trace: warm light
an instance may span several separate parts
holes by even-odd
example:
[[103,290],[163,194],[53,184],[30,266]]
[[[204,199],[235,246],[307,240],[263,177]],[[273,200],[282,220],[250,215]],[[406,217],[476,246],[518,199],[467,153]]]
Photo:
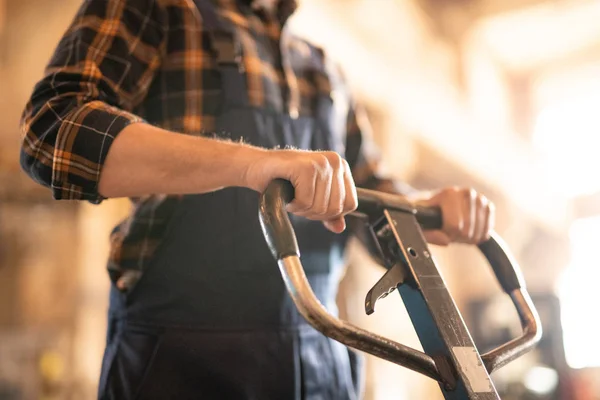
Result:
[[537,366],[532,368],[526,373],[524,381],[525,387],[536,394],[541,395],[546,395],[554,391],[558,383],[558,375],[555,369],[539,366]]
[[525,70],[547,65],[565,57],[571,57],[579,52],[593,48],[600,33],[600,26],[597,22],[600,16],[600,1],[568,1],[540,2],[536,6],[528,7],[517,7],[515,11],[501,13],[482,19],[475,26],[473,34],[491,50],[492,58],[512,70]]
[[597,153],[600,146],[600,91],[595,94],[562,103],[546,108],[540,113],[535,127],[533,139],[534,146],[542,152],[546,159],[546,177],[553,186],[562,193],[571,197],[595,192],[600,190],[600,179],[596,176],[600,170],[600,158]]
[[600,235],[600,217],[594,217],[575,221],[570,230],[572,254],[571,262],[560,282],[559,293],[562,306],[562,321],[565,351],[568,364],[573,368],[600,367],[600,322],[597,317],[596,307],[600,302],[600,291],[597,286],[600,281],[600,269],[598,265],[598,239]]

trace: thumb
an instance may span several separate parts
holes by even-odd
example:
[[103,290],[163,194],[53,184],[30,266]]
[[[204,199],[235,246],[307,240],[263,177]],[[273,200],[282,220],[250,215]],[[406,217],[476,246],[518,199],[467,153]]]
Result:
[[324,226],[329,230],[335,233],[341,233],[345,230],[346,226],[346,225],[344,217],[339,217],[334,219],[326,221],[323,222]]
[[424,231],[424,236],[427,242],[431,244],[442,246],[446,246],[450,244],[451,240],[447,234],[442,231],[438,230],[431,231]]

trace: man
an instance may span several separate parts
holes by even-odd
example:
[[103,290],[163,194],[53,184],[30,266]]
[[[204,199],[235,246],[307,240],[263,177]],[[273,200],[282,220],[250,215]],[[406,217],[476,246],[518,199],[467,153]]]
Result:
[[[344,347],[314,331],[296,312],[261,233],[257,215],[258,195],[273,178],[287,178],[295,187],[295,200],[289,205],[310,283],[323,304],[335,313],[335,297],[346,239],[344,216],[357,207],[355,185],[388,190],[398,186],[375,175],[376,164],[360,109],[352,104],[339,75],[319,49],[287,33],[283,27],[296,6],[292,1],[208,0],[86,0],[56,49],[43,79],[38,83],[23,116],[22,168],[35,180],[51,188],[55,198],[100,202],[106,198],[131,197],[135,206],[130,217],[114,229],[108,268],[112,283],[107,344],[98,394],[100,399],[357,399],[356,357]],[[430,243],[446,244],[452,241],[475,243],[485,239],[492,228],[493,210],[487,199],[471,190],[448,188],[422,198],[423,204],[441,206],[444,216],[444,230],[426,233]]]

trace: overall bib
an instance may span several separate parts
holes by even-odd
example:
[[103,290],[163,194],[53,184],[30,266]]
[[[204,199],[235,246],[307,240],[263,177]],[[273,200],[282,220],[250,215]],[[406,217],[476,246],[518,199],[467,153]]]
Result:
[[[112,287],[108,337],[99,389],[99,399],[134,399],[345,400],[357,400],[357,358],[347,348],[312,329],[297,312],[286,290],[277,265],[266,245],[258,220],[258,193],[244,188],[228,188],[208,194],[184,196],[172,217],[163,240],[139,282],[126,294]],[[267,148],[290,145],[306,149],[331,149],[335,147],[330,117],[333,100],[325,95],[315,102],[314,113],[293,118],[285,113],[250,106],[244,75],[235,63],[223,62],[220,66],[221,83],[220,112],[216,121],[216,133],[226,133],[228,138]],[[346,236],[329,233],[321,223],[292,216],[307,276],[318,298],[331,312],[336,313],[335,298],[342,267]],[[199,0],[205,30],[227,31],[226,24]]]

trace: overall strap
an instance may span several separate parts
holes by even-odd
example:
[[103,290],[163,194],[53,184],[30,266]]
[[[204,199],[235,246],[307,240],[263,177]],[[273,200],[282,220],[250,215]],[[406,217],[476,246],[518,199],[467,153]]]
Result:
[[195,3],[203,19],[204,30],[209,33],[216,53],[217,61],[220,65],[225,64],[237,64],[237,42],[231,28],[224,23],[217,13],[215,7],[210,0],[194,0]]
[[218,14],[216,6],[209,0],[193,0],[202,18],[203,32],[208,34],[219,73],[221,82],[219,88],[221,92],[220,100],[221,104],[219,108],[222,111],[229,108],[239,106],[247,106],[249,102],[246,81],[243,71],[243,66],[241,56],[241,43],[237,36],[233,27]]

